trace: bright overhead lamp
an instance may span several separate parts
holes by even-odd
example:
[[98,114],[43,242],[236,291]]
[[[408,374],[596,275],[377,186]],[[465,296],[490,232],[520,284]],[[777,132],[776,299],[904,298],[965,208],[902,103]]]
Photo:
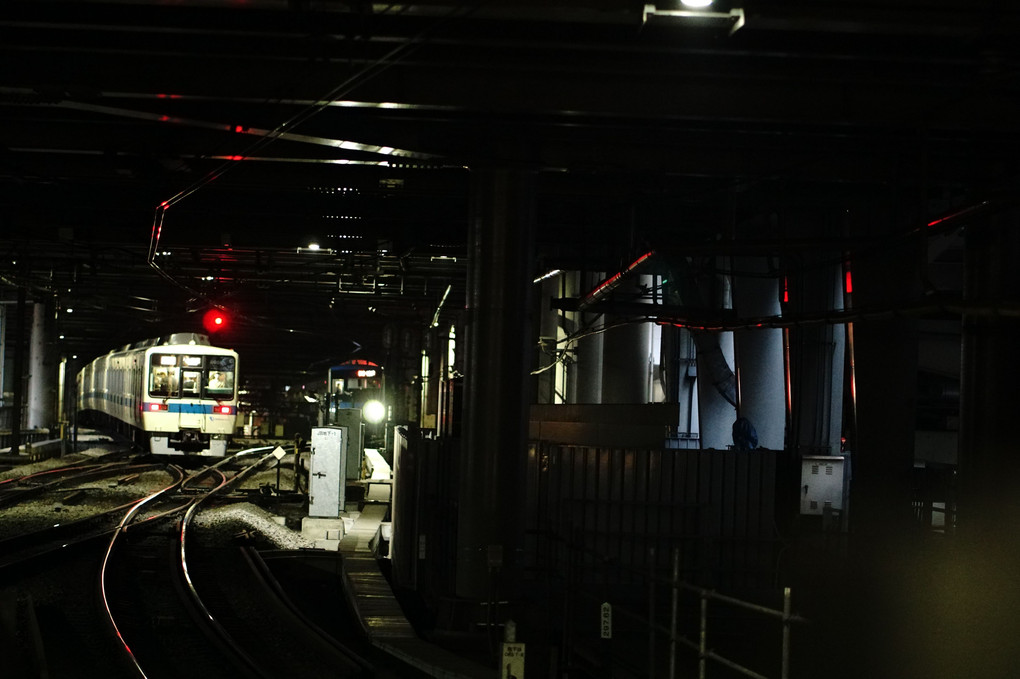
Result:
[[645,4],[643,11],[643,22],[647,22],[650,17],[661,17],[700,23],[705,22],[721,22],[729,25],[729,34],[732,35],[746,24],[745,11],[741,8],[734,8],[727,11],[712,11],[706,10],[711,4],[712,0],[680,0],[684,9],[661,9],[654,4]]

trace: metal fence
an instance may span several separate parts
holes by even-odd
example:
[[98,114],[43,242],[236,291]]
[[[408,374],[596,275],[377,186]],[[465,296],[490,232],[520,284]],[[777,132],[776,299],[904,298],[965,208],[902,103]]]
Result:
[[18,442],[13,441],[14,407],[0,404],[0,450],[5,451],[9,449],[13,450],[16,444],[20,447],[29,444],[38,442],[49,438],[51,434],[48,430],[33,430],[27,428],[27,409],[21,409],[20,438]]
[[785,455],[782,451],[630,449],[535,443],[529,449],[526,522],[531,536],[527,551],[551,565],[559,558],[556,544],[541,540],[547,534],[569,535],[585,547],[627,566],[644,570],[652,564],[668,568],[668,556],[674,547],[680,548],[682,578],[700,585],[731,590],[773,587],[778,572],[777,497],[781,492]]
[[[680,578],[681,550],[673,549],[669,574],[653,567],[644,574],[575,544],[568,544],[570,568],[550,590],[563,592],[561,655],[563,676],[586,675],[627,679],[693,677],[696,670],[699,679],[720,676],[720,668],[726,668],[724,676],[740,675],[757,679],[789,679],[794,676],[791,655],[795,626],[808,622],[793,612],[791,588],[786,587],[775,593],[776,604],[767,605],[689,583]],[[621,581],[641,582],[638,588],[618,587]],[[591,587],[601,577],[605,586]],[[652,554],[647,563],[657,562]]]

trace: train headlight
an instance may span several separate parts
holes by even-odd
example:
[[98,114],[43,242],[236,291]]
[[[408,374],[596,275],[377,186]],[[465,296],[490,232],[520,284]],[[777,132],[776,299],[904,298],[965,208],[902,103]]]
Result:
[[385,407],[379,400],[369,400],[364,403],[362,411],[364,419],[371,424],[376,424],[382,421],[385,416]]

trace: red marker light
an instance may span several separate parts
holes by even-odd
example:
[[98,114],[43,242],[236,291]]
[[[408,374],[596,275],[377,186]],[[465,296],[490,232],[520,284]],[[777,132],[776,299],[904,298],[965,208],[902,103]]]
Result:
[[212,333],[218,332],[226,329],[228,325],[228,318],[225,313],[217,309],[211,309],[204,314],[202,321],[203,326],[207,332]]
[[848,269],[845,273],[845,292],[850,295],[853,291],[852,281],[852,277],[851,273]]
[[216,406],[216,410],[218,414],[228,415],[232,414],[233,408],[230,406]]

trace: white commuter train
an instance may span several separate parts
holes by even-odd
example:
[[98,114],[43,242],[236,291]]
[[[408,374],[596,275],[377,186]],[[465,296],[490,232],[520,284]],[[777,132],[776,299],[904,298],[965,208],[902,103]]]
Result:
[[225,456],[230,436],[234,433],[237,411],[237,380],[238,354],[232,350],[211,345],[207,336],[195,333],[178,333],[125,346],[98,357],[80,371],[77,377],[77,405],[80,417],[98,424],[113,424],[155,454]]

